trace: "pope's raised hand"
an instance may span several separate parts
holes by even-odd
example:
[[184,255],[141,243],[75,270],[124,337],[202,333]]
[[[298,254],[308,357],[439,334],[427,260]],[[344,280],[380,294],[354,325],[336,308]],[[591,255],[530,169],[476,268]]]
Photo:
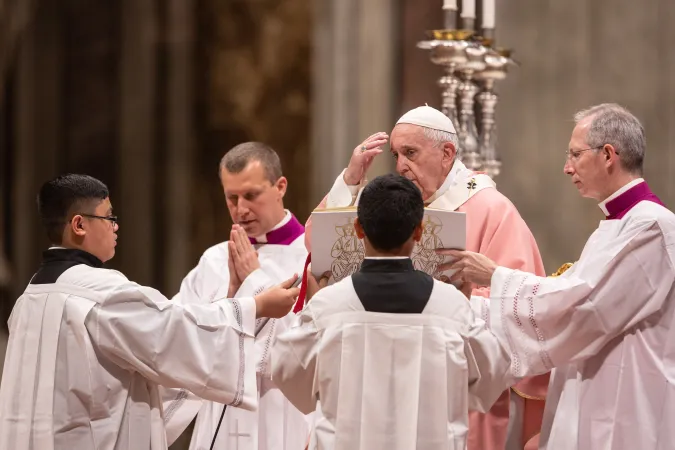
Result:
[[266,290],[260,294],[254,297],[256,304],[256,318],[262,317],[275,318],[282,318],[290,312],[296,301],[300,291],[300,287],[292,287],[298,278],[297,274],[279,285],[273,287]]
[[384,132],[379,132],[372,135],[365,140],[358,146],[354,150],[344,175],[344,180],[347,185],[352,186],[358,185],[363,179],[368,169],[372,163],[374,157],[383,152],[381,146],[385,145],[388,141],[389,136]]
[[237,275],[238,279],[242,282],[254,271],[260,267],[260,263],[258,259],[258,255],[251,243],[244,229],[240,226],[235,224],[232,228],[230,239],[229,250],[232,255],[233,265]]

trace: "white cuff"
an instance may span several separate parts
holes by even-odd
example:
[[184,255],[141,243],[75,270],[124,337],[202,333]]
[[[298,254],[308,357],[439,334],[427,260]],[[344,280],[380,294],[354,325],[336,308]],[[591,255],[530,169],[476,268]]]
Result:
[[505,268],[507,267],[498,266],[494,272],[491,278],[490,293],[490,297],[494,299],[496,295],[497,298],[501,297],[504,286],[510,276],[516,271],[513,269]]
[[254,337],[255,333],[256,311],[256,303],[254,297],[247,297],[243,298],[239,298],[232,300],[238,302],[241,309],[242,319],[242,332],[246,335],[250,337]]
[[260,268],[258,268],[246,277],[242,284],[235,295],[235,298],[246,297],[252,297],[259,294],[265,290],[273,286],[274,284],[270,277]]
[[476,317],[481,319],[485,324],[486,328],[490,329],[490,299],[482,296],[477,296],[473,295],[469,300],[470,306]]
[[356,198],[364,183],[363,182],[355,186],[348,186],[344,180],[344,174],[346,170],[345,168],[336,179],[327,197],[326,208],[338,208],[352,206]]

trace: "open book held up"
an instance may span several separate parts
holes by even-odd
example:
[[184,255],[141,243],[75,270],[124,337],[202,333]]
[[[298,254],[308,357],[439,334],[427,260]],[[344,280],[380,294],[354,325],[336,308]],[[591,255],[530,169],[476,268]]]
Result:
[[[316,277],[326,272],[331,272],[330,285],[358,271],[365,256],[364,242],[357,238],[353,225],[357,214],[356,207],[315,210],[312,214],[312,235],[311,239],[312,259],[311,270]],[[447,281],[453,272],[447,271],[442,273],[438,271],[439,265],[447,261],[445,257],[435,253],[436,248],[466,249],[466,213],[425,208],[422,239],[415,246],[411,256],[415,269],[423,271],[435,278]]]

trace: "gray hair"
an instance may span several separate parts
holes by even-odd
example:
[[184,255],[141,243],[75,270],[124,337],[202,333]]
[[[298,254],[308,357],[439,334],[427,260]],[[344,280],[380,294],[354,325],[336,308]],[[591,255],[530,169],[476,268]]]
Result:
[[240,173],[251,161],[259,161],[263,167],[267,179],[273,184],[282,176],[282,169],[280,160],[278,154],[270,147],[265,144],[258,142],[247,142],[238,145],[229,150],[222,158],[219,165],[219,176],[222,176],[222,170],[232,173]]
[[574,115],[574,119],[577,124],[582,120],[590,117],[592,121],[587,134],[587,144],[592,148],[601,147],[607,144],[612,145],[618,154],[620,162],[626,170],[632,173],[641,174],[643,169],[643,163],[646,147],[646,139],[644,129],[639,120],[625,108],[617,104],[605,103],[580,111]]
[[457,134],[435,129],[430,128],[426,127],[422,127],[423,131],[425,137],[433,142],[435,147],[442,147],[444,143],[448,142],[452,143],[456,150],[459,151],[458,144],[458,139]]

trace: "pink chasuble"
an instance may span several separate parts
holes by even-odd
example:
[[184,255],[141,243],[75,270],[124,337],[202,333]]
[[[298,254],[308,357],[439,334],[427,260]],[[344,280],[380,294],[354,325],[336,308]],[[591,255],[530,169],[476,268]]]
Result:
[[[541,276],[546,276],[539,250],[533,235],[513,204],[495,188],[486,188],[478,191],[455,210],[467,213],[467,250],[484,254],[501,266],[528,272]],[[487,414],[469,412],[468,450],[504,450],[506,444],[509,419],[510,395],[520,395],[524,401],[523,428],[518,432],[522,437],[522,444],[518,448],[535,449],[541,427],[544,409],[544,405],[549,379],[549,374],[524,379],[510,390],[505,391]],[[305,241],[306,247],[311,257],[311,217],[305,225]],[[489,297],[489,288],[473,289],[472,294]],[[326,195],[317,209],[325,208],[327,200]],[[298,301],[298,306],[302,307],[302,302]]]
[[[483,189],[458,208],[458,211],[467,213],[467,250],[483,254],[502,266],[533,273],[539,276],[546,276],[540,253],[533,235],[513,204],[502,194],[495,189]],[[504,392],[490,410],[488,414],[469,412],[469,421],[468,450],[500,450],[505,449],[509,419],[510,395],[520,395],[524,402],[522,438],[522,448],[532,446],[541,429],[546,393],[550,375],[547,374],[524,379],[510,390]],[[489,288],[473,289],[472,295],[490,296]]]

